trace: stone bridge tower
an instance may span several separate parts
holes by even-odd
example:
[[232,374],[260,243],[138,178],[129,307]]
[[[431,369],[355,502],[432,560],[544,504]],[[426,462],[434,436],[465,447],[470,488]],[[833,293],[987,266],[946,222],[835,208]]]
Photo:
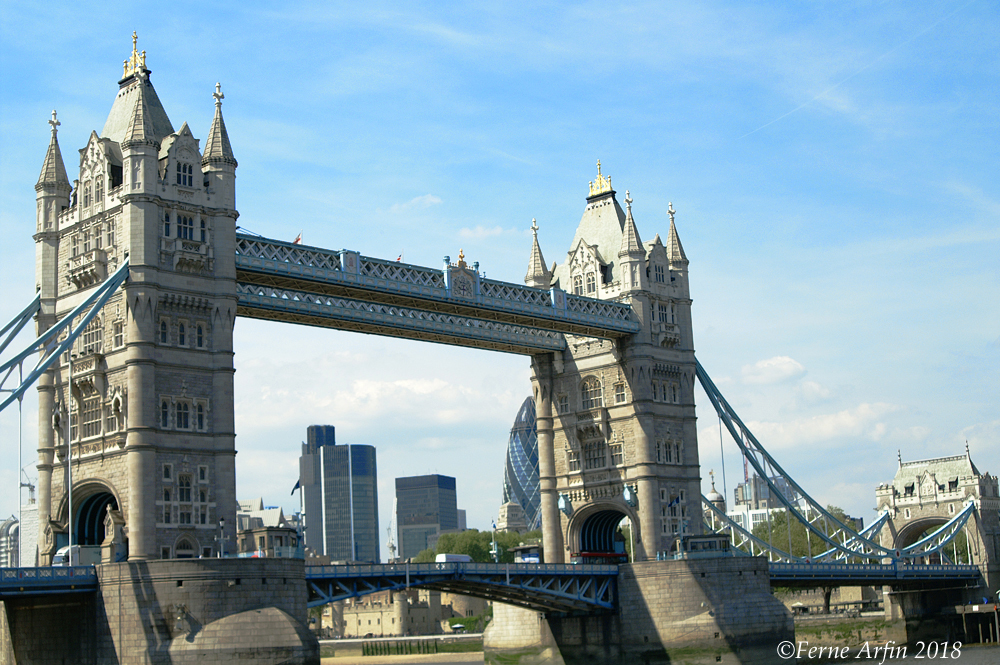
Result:
[[613,554],[625,551],[616,527],[625,516],[631,520],[635,561],[649,560],[676,547],[682,536],[701,534],[700,476],[694,398],[695,368],[687,262],[674,222],[674,211],[671,205],[669,234],[665,246],[658,234],[644,245],[632,214],[632,201],[627,191],[623,211],[609,178],[602,175],[598,161],[598,176],[591,185],[586,207],[564,263],[547,269],[535,234],[526,282],[540,288],[556,287],[571,294],[630,303],[643,328],[639,333],[616,342],[567,335],[568,348],[562,352],[535,355],[532,361],[539,453],[539,469],[545,562],[616,560]]
[[[194,557],[216,553],[221,519],[230,542],[235,542],[235,498],[232,329],[236,312],[235,275],[235,172],[236,164],[221,112],[222,93],[216,85],[214,117],[203,152],[186,123],[175,131],[158,98],[133,33],[133,46],[102,132],[92,132],[80,154],[78,178],[70,185],[57,140],[57,122],[53,111],[51,140],[37,186],[36,277],[43,304],[36,323],[39,335],[64,316],[127,258],[131,264],[129,278],[63,358],[39,380],[39,536],[41,565],[47,565],[58,547],[67,544],[71,521],[75,545],[104,545],[104,561]],[[72,446],[73,497],[67,496],[67,434]]]
[[[958,553],[963,560],[971,554],[971,563],[979,566],[992,595],[1000,588],[1000,498],[997,476],[981,473],[971,459],[967,446],[966,453],[961,455],[905,462],[900,458],[898,471],[893,481],[879,486],[876,490],[877,511],[890,511],[890,520],[881,532],[881,544],[886,547],[898,549],[911,545],[927,532],[939,528],[957,515],[969,501],[975,502],[975,510],[963,529],[968,543]],[[945,553],[951,556],[951,549]]]

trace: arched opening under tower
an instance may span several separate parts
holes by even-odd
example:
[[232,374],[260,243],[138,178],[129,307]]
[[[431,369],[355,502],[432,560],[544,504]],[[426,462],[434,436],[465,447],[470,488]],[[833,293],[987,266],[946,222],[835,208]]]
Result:
[[76,513],[76,521],[74,527],[74,539],[78,545],[89,546],[101,545],[105,538],[105,529],[104,524],[109,505],[112,510],[118,510],[118,503],[112,493],[105,491],[100,491],[84,499]]
[[[918,562],[925,564],[942,564],[949,562],[957,564],[966,564],[973,563],[966,531],[968,524],[940,551],[919,558]],[[926,518],[911,522],[898,531],[894,547],[901,550],[919,541],[935,532],[948,521],[943,518]]]
[[631,559],[630,552],[632,546],[631,535],[631,523],[627,515],[622,511],[613,509],[603,509],[588,515],[582,522],[579,532],[579,549],[571,554],[574,562],[596,564],[611,564],[626,563]]

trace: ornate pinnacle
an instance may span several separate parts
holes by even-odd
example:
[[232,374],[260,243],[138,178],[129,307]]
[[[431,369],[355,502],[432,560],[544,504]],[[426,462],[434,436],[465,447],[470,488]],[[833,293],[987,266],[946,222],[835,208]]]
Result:
[[140,54],[137,50],[137,33],[133,31],[132,39],[133,43],[132,54],[131,52],[130,57],[123,61],[123,78],[141,71],[145,68],[145,58],[146,54],[144,50]]
[[630,213],[631,210],[631,205],[633,201],[630,197],[630,193],[629,190],[626,190],[626,195],[625,200],[627,208]]
[[48,121],[48,124],[50,124],[53,136],[55,136],[57,132],[57,127],[62,124],[57,119],[57,113],[54,109],[51,114],[51,120]]
[[668,202],[668,211],[667,211],[670,217],[671,223],[672,225],[674,222],[675,211],[672,206],[672,202]]
[[537,232],[539,227],[537,225],[535,217],[534,219],[533,217],[532,222],[531,229],[535,238],[537,238]]
[[225,96],[221,91],[221,84],[217,81],[213,96],[217,108],[221,108],[221,103]]
[[611,178],[603,176],[601,172],[601,163],[599,159],[597,163],[598,171],[597,178],[589,183],[589,196],[593,196],[611,191]]

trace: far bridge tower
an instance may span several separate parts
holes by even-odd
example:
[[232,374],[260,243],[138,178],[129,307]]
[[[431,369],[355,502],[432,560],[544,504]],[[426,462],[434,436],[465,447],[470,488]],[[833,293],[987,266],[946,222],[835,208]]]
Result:
[[624,211],[598,161],[598,175],[591,184],[582,217],[564,263],[547,268],[538,241],[536,224],[526,283],[539,288],[559,287],[552,295],[558,299],[562,290],[571,294],[629,303],[641,324],[640,332],[617,341],[568,336],[566,351],[533,355],[533,390],[536,406],[544,554],[546,562],[623,560],[624,543],[616,528],[625,516],[631,521],[635,561],[650,560],[677,547],[684,536],[701,534],[700,474],[694,398],[695,366],[687,260],[675,226],[673,206],[669,206],[670,226],[665,245],[658,234],[644,244],[633,216],[631,195],[626,191]]

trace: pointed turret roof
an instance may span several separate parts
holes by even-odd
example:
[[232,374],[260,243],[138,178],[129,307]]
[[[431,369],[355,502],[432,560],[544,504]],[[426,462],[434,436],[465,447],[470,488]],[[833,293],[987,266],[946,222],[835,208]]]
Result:
[[57,119],[57,112],[52,110],[52,119],[48,121],[51,127],[51,139],[40,174],[37,185],[54,184],[62,184],[69,185],[68,178],[57,139],[57,127],[61,124]]
[[220,162],[237,166],[237,162],[234,156],[226,128],[221,109],[222,100],[224,96],[221,91],[221,85],[217,83],[214,95],[216,108],[213,120],[207,139],[202,161],[203,165],[212,162]]
[[137,36],[133,32],[133,47],[131,57],[125,61],[123,78],[119,82],[119,90],[100,135],[100,136],[122,144],[133,119],[137,96],[141,93],[145,98],[146,108],[145,116],[151,127],[150,137],[157,143],[174,131],[171,123],[150,81],[150,70],[145,67],[145,51],[138,53],[136,45]]
[[551,283],[551,273],[547,268],[540,247],[537,236],[538,227],[535,219],[533,217],[531,229],[533,234],[533,243],[529,261],[528,270],[524,281],[530,285],[545,288]]
[[140,72],[136,76],[140,79],[130,120],[125,132],[120,142],[123,147],[134,145],[145,145],[158,146],[160,137],[156,137],[149,108],[146,102],[145,87],[143,83],[145,79],[144,72]]
[[670,227],[667,245],[667,252],[668,258],[671,264],[678,263],[687,263],[688,261],[685,254],[675,226],[674,217],[676,211],[672,207],[672,203],[668,203],[668,213],[670,216]]
[[641,257],[645,255],[636,225],[633,218],[631,208],[632,199],[628,190],[626,190],[626,196],[625,200],[627,208],[620,249],[618,257],[631,256],[637,256]]

